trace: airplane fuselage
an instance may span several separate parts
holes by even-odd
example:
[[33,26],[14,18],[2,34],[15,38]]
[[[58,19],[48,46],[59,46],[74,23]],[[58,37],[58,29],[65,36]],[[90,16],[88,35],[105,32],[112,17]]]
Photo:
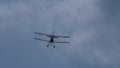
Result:
[[54,43],[54,39],[55,38],[51,37],[49,42],[52,43]]
[[[50,37],[50,40],[48,45],[47,46],[48,48],[51,43],[55,43],[54,42],[54,37]],[[56,45],[52,44],[53,46],[54,49],[56,47],[54,46]]]

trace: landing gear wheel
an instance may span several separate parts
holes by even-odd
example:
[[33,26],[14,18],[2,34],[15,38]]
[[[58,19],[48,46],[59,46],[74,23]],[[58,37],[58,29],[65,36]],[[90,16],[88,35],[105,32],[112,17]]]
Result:
[[46,46],[49,47],[49,45]]
[[55,46],[52,47],[55,48]]

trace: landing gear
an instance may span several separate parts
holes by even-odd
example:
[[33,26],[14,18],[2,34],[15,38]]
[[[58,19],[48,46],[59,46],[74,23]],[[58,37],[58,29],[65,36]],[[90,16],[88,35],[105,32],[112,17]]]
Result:
[[49,47],[49,45],[46,46]]
[[55,46],[52,47],[55,48]]
[[53,48],[57,47],[53,44],[55,43],[50,43],[48,44],[47,45],[48,48],[51,44],[53,47]]

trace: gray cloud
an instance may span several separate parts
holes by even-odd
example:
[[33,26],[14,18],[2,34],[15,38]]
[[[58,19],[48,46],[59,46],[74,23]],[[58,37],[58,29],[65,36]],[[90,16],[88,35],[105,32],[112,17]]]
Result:
[[119,17],[117,16],[120,16],[120,12],[119,14],[120,10],[120,6],[119,8],[120,4],[120,1],[118,0],[101,0],[100,2],[100,6],[104,14],[108,19],[112,19],[117,20],[115,19]]
[[[75,68],[81,67],[86,68],[97,68],[119,68],[120,57],[119,50],[120,52],[119,45],[119,40],[120,42],[119,34],[120,36],[119,25],[116,23],[114,24],[115,19],[109,19],[109,15],[114,18],[116,17],[117,18],[116,22],[119,22],[117,14],[110,15],[112,14],[110,13],[117,13],[117,9],[113,8],[115,10],[110,9],[108,5],[112,6],[111,5],[110,2],[102,1],[101,3],[103,4],[97,4],[101,2],[94,0],[64,0],[60,1],[56,0],[51,1],[45,0],[32,0],[26,1],[22,0],[20,1],[5,1],[1,1],[0,10],[0,33],[1,31],[0,38],[1,36],[0,43],[1,50],[0,52],[2,55],[2,61],[3,67],[7,68],[4,64],[9,66],[10,67],[14,68],[19,67],[25,68],[27,67],[31,68],[36,67],[36,68],[41,67],[45,67],[45,68],[49,67],[53,68],[58,66],[64,68],[70,67],[73,68],[75,65]],[[62,34],[71,35],[70,44],[62,44],[55,49],[46,49],[43,42],[38,43],[40,42],[35,41],[32,39],[34,30],[35,31],[39,31],[45,33],[51,33],[52,31],[56,34]],[[14,63],[16,67],[12,67]],[[42,47],[38,46],[42,44]],[[14,61],[12,62],[9,61]]]

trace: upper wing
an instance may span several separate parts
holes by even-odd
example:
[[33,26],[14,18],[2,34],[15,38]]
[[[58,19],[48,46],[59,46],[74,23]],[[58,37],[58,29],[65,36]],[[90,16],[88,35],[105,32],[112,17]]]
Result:
[[48,35],[50,34],[46,34],[35,32],[35,34],[42,35]]
[[70,38],[70,36],[66,36],[54,35],[47,34],[35,32],[35,34],[41,35],[45,35],[49,37],[52,37],[50,36],[54,37],[58,38],[57,37],[69,38]]
[[42,41],[49,42],[48,40],[44,40],[39,38],[34,38],[34,39]]

